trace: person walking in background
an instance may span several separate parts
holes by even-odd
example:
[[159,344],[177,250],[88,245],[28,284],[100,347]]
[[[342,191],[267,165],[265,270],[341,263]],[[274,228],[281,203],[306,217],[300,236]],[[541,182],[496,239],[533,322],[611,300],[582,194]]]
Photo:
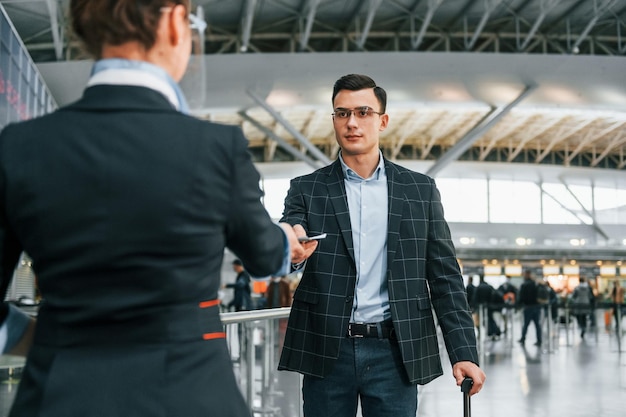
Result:
[[227,310],[234,308],[235,311],[252,310],[251,287],[251,279],[249,274],[245,270],[240,259],[235,259],[232,263],[233,269],[237,274],[236,278],[234,283],[225,284],[222,288],[230,288],[234,290],[233,299],[227,304]]
[[534,324],[536,333],[536,346],[541,346],[542,342],[542,331],[540,323],[541,307],[537,300],[537,285],[533,278],[530,270],[526,269],[524,272],[524,279],[519,292],[518,307],[523,308],[523,324],[521,338],[517,341],[524,346],[528,329],[531,322]]
[[511,282],[512,277],[508,275],[505,278],[505,282],[500,285],[497,290],[503,295],[503,300],[506,304],[510,305],[514,305],[516,301],[518,293],[518,288],[514,285]]
[[483,309],[483,311],[487,316],[487,336],[491,337],[493,341],[497,339],[501,336],[501,330],[494,318],[494,312],[502,307],[503,300],[497,291],[490,284],[486,282],[483,274],[479,274],[479,284],[476,288],[473,295],[473,301],[472,305],[477,306],[478,309]]
[[512,277],[506,274],[505,282],[500,285],[497,290],[502,295],[503,301],[503,307],[501,313],[504,325],[503,333],[507,333],[508,329],[511,324],[509,320],[509,316],[512,312],[512,309],[515,307],[518,296],[518,288],[511,283]]
[[579,279],[579,284],[573,291],[571,297],[571,303],[570,303],[572,311],[576,318],[579,326],[581,339],[584,338],[587,326],[587,318],[592,311],[592,307],[594,300],[594,295],[585,277],[581,276]]
[[270,282],[268,285],[265,297],[267,301],[267,308],[272,308],[289,307],[291,304],[291,295],[289,283],[285,276],[279,276],[277,277],[272,277]]
[[616,333],[619,334],[619,330],[621,326],[621,321],[623,320],[624,304],[624,299],[625,295],[624,290],[620,283],[620,280],[616,279],[614,283],[613,287],[611,291],[611,299],[613,306],[613,313],[615,321],[615,325]]
[[479,322],[478,309],[476,305],[474,305],[475,298],[474,296],[476,288],[476,285],[474,285],[474,275],[468,275],[468,283],[465,289],[466,293],[467,300],[469,305],[475,327],[478,329],[480,324]]
[[458,263],[443,212],[439,193],[432,178],[409,170],[386,160],[379,149],[379,135],[388,125],[389,117],[385,112],[387,93],[368,76],[352,74],[340,78],[334,85],[332,97],[335,136],[341,152],[335,162],[310,174],[292,179],[281,221],[291,224],[298,235],[328,234],[305,264],[295,266],[303,269],[302,279],[295,292],[279,369],[303,373],[304,417],[348,417],[356,415],[359,399],[363,415],[378,416],[415,417],[417,409],[417,384],[425,384],[442,374],[432,307],[439,320],[457,384],[468,376],[474,378],[473,395],[482,388],[486,376],[478,366],[475,332]]
[[[291,262],[303,262],[315,247],[315,243],[300,244],[290,224],[274,224],[261,202],[260,177],[253,164],[241,128],[215,124],[189,116],[185,100],[177,84],[186,70],[191,51],[190,6],[189,0],[70,0],[69,5],[72,29],[96,60],[83,96],[76,102],[45,116],[6,126],[0,134],[0,301],[4,299],[21,251],[30,254],[43,300],[37,316],[33,340],[9,416],[191,416],[250,417],[250,411],[236,382],[219,313],[217,296],[225,247],[230,249],[254,276],[281,275],[289,271]],[[16,334],[30,321],[14,324],[6,304],[2,303],[0,333]]]
[[468,275],[468,283],[466,287],[466,294],[469,305],[473,312],[475,310],[473,302],[474,304],[476,286],[474,283],[474,275]]

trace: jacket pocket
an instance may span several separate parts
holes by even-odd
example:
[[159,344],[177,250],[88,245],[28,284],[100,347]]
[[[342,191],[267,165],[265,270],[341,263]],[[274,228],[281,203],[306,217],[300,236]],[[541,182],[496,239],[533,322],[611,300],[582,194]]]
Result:
[[294,294],[294,300],[302,302],[309,304],[317,304],[319,300],[319,295],[316,289],[312,288],[303,287],[299,286],[296,290]]
[[428,294],[423,294],[425,295],[419,295],[416,297],[417,305],[419,310],[427,310],[431,309],[431,303]]

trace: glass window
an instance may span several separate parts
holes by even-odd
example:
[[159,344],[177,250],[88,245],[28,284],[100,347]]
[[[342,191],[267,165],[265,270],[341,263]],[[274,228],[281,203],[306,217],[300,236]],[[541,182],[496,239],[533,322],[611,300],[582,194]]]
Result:
[[490,221],[494,223],[514,223],[537,224],[541,222],[541,204],[539,187],[535,184],[530,182],[499,180],[489,180],[489,197]]
[[284,208],[284,201],[290,185],[290,178],[284,179],[262,179],[260,184],[265,193],[263,200],[264,206],[272,218],[276,220],[281,218]]
[[439,178],[435,181],[440,192],[446,220],[450,222],[474,222],[483,223],[488,221],[488,211],[486,195],[487,193],[487,181],[483,179],[453,179]]

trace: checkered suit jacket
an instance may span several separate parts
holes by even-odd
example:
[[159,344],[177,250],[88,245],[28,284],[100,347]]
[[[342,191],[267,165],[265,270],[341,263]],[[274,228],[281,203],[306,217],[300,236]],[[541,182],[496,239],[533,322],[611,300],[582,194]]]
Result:
[[[409,380],[413,383],[424,384],[441,375],[442,370],[435,327],[434,312],[442,329],[447,350],[452,363],[467,360],[478,363],[474,327],[448,226],[444,219],[440,196],[433,179],[385,160],[388,189],[387,275],[391,313]],[[285,211],[282,220],[294,225],[301,224],[309,234],[328,233],[308,260],[301,281],[295,293],[279,369],[296,371],[304,374],[322,377],[330,372],[337,357],[340,343],[345,339],[353,302],[356,273],[352,235],[343,174],[339,160],[308,175],[293,179],[285,203]]]

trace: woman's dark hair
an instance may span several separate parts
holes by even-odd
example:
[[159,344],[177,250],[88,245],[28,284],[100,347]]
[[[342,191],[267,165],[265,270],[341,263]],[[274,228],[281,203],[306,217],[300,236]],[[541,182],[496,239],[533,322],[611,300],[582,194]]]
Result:
[[119,45],[131,41],[139,42],[148,51],[156,41],[156,33],[159,21],[164,7],[171,7],[181,4],[189,11],[189,0],[71,0],[70,7],[70,15],[73,33],[81,39],[88,53],[98,60],[101,56],[103,45]]
[[331,101],[333,103],[336,96],[340,90],[347,90],[356,91],[369,88],[373,89],[381,107],[378,111],[385,114],[386,108],[386,103],[387,99],[385,90],[381,87],[377,86],[373,79],[365,75],[355,74],[349,74],[342,77],[335,82]]

